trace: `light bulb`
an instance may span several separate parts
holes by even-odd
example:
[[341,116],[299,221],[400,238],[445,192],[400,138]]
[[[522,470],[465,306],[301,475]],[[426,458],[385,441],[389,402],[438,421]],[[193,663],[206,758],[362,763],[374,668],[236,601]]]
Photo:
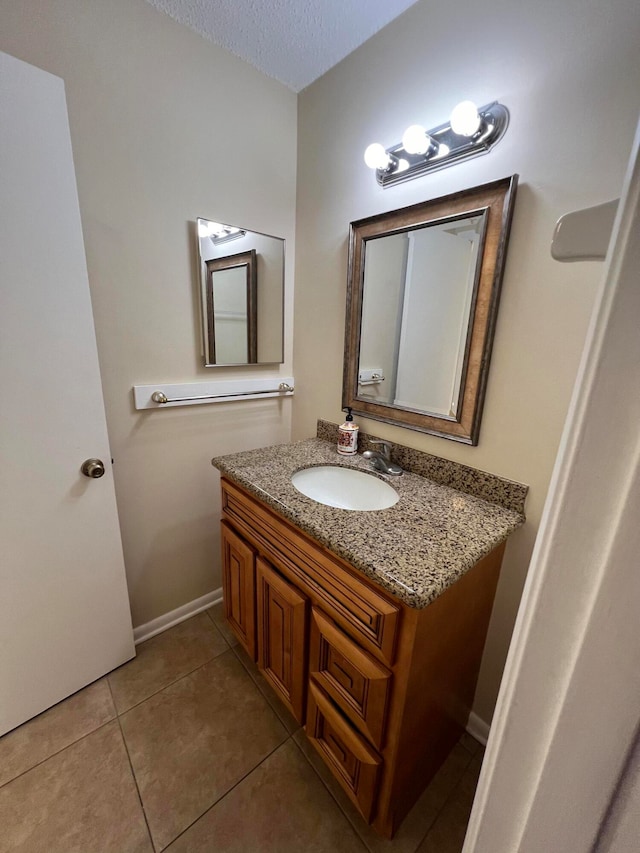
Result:
[[391,161],[389,156],[383,146],[379,143],[373,143],[366,148],[364,155],[364,159],[366,164],[369,168],[385,170],[389,167]]
[[451,128],[453,132],[459,135],[469,137],[473,136],[479,128],[481,123],[481,119],[476,106],[472,101],[462,101],[453,110],[451,114],[450,121]]
[[432,141],[425,128],[419,125],[412,125],[406,129],[402,139],[402,145],[405,151],[410,154],[423,154],[427,153],[432,145]]
[[198,233],[199,237],[204,238],[212,235],[217,224],[206,220],[198,219]]

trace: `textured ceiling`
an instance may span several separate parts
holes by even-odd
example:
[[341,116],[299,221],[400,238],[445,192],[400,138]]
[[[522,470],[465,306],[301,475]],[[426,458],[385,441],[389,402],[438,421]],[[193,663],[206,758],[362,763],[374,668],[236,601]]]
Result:
[[147,0],[154,6],[211,41],[252,64],[264,73],[278,80],[296,92],[306,87],[340,61],[388,23],[414,4],[418,0]]

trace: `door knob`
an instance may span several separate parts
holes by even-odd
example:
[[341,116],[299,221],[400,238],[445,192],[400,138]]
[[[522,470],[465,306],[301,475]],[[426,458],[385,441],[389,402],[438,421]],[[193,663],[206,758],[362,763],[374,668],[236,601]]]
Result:
[[103,476],[105,472],[104,463],[99,459],[92,458],[85,460],[81,467],[81,472],[86,476],[92,478],[98,478]]

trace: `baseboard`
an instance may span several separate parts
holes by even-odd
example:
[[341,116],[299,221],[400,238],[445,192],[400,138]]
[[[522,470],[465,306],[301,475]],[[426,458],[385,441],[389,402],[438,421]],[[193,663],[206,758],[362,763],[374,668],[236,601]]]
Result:
[[490,726],[475,713],[471,712],[467,723],[466,730],[474,739],[478,741],[484,746],[486,746],[490,730]]
[[136,645],[180,623],[202,611],[222,601],[222,587],[204,595],[142,625],[135,627],[133,633]]

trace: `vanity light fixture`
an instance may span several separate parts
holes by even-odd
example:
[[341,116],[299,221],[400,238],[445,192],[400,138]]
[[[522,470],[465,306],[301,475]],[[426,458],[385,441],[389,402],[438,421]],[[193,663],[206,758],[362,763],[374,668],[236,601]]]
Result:
[[224,226],[222,230],[211,236],[210,238],[215,245],[228,242],[232,240],[246,236],[246,231],[238,228]]
[[470,101],[463,101],[454,108],[449,121],[430,130],[418,125],[412,125],[406,130],[400,143],[386,149],[379,143],[370,144],[365,152],[365,164],[375,170],[377,181],[383,188],[401,182],[406,181],[488,152],[501,138],[506,130],[509,120],[508,110],[496,101],[479,109]]
[[246,231],[236,227],[224,225],[216,222],[203,220],[199,220],[198,225],[198,231],[199,237],[209,237],[215,245],[245,236]]

